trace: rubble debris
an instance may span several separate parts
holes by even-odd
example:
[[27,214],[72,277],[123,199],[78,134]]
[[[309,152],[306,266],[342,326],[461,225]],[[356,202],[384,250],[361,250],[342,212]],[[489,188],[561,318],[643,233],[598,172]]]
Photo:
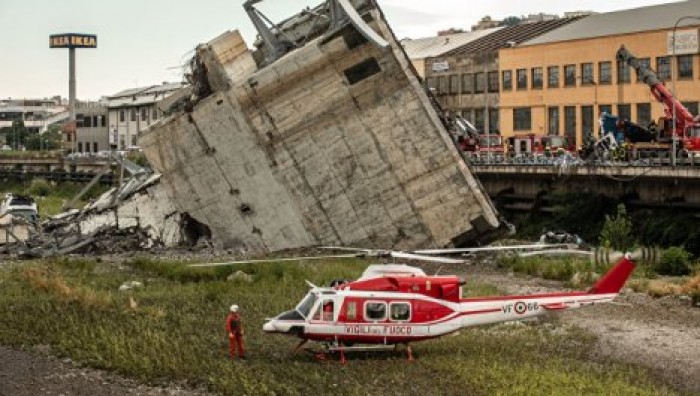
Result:
[[11,214],[7,214],[3,215],[0,215],[0,249],[11,244],[24,244],[29,240],[33,226],[24,218],[15,216]]
[[139,288],[143,288],[144,286],[142,282],[131,280],[133,281],[127,281],[120,285],[118,289],[119,292],[123,292]]
[[254,279],[253,275],[248,274],[240,270],[239,270],[234,273],[230,274],[227,278],[227,281],[236,281],[241,280],[245,282],[249,283],[253,282]]
[[273,26],[252,5],[258,1],[246,1],[246,9],[260,35],[255,50],[249,50],[238,31],[227,32],[197,48],[188,78],[194,87],[187,108],[158,122],[140,137],[139,143],[152,167],[161,174],[160,185],[177,211],[206,226],[217,249],[235,249],[256,254],[319,245],[351,245],[403,249],[465,244],[500,226],[494,206],[461,157],[424,90],[410,62],[375,2],[366,0],[330,0]]

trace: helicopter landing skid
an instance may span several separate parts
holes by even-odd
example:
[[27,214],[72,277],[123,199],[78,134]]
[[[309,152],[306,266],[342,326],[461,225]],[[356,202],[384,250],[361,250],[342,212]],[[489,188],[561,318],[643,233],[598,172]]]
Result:
[[[306,342],[301,342],[294,351],[295,354],[297,350],[302,349],[306,352],[312,354],[317,361],[327,361],[328,354],[339,353],[339,361],[342,365],[346,363],[345,352],[358,352],[381,351],[397,351],[399,344],[389,345],[372,345],[350,346],[334,344],[323,344],[324,348],[320,350],[310,347],[301,348]],[[412,350],[409,343],[404,344],[406,349],[407,359],[410,362],[414,361]]]

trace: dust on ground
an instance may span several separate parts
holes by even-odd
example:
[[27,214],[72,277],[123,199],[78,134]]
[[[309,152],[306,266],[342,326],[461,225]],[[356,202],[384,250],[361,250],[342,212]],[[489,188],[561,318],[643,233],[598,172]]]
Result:
[[[700,309],[691,307],[689,302],[675,297],[653,298],[645,294],[634,292],[630,289],[624,289],[612,304],[604,304],[552,314],[559,322],[577,326],[590,332],[597,337],[595,348],[590,353],[592,359],[603,361],[607,359],[629,363],[649,368],[652,374],[676,389],[687,392],[700,393],[700,320]],[[550,292],[567,288],[563,282],[545,280],[499,270],[492,264],[487,265],[477,264],[461,272],[469,278],[478,282],[489,283],[510,294],[526,294],[544,292]]]
[[153,396],[157,395],[182,396],[207,395],[204,391],[193,390],[171,384],[166,387],[152,387],[141,384],[134,380],[124,378],[114,374],[99,370],[78,367],[72,363],[70,359],[60,359],[49,355],[49,347],[37,347],[29,351],[24,351],[0,346],[0,396],[69,395],[103,395],[107,396],[132,395],[142,395]]

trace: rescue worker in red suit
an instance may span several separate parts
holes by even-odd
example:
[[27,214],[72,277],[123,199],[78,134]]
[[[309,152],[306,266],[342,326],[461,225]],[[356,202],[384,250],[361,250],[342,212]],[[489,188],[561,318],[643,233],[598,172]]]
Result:
[[236,348],[238,349],[238,355],[240,359],[245,359],[245,355],[243,339],[244,332],[242,324],[242,318],[240,314],[238,305],[234,304],[230,306],[230,312],[226,319],[226,328],[229,339],[230,353],[230,358],[235,360]]

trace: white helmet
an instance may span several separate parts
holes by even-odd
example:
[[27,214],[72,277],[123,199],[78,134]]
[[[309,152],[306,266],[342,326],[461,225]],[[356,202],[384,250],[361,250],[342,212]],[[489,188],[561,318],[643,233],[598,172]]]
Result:
[[238,312],[239,308],[240,307],[236,304],[232,304],[234,305],[231,305],[230,310],[232,312]]

